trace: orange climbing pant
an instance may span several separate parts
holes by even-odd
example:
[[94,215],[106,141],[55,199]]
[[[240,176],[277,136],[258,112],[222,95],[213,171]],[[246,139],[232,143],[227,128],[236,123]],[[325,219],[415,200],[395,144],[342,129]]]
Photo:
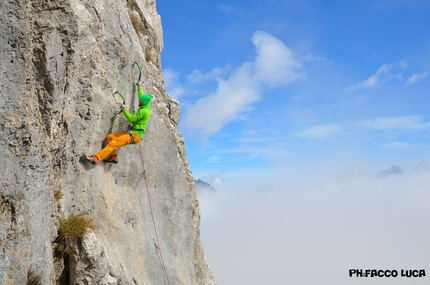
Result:
[[100,160],[102,160],[108,156],[117,155],[117,148],[130,144],[131,142],[130,134],[133,136],[135,143],[138,143],[141,139],[139,136],[133,133],[130,133],[129,133],[125,131],[121,132],[118,132],[110,134],[106,137],[106,145],[105,147],[94,155]]

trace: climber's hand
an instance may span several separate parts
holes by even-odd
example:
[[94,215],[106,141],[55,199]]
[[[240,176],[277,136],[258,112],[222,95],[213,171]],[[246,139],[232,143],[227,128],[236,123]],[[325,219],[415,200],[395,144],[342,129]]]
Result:
[[136,83],[137,86],[142,86],[143,82],[142,84],[142,81],[138,81],[140,82]]
[[125,108],[126,107],[125,104],[121,104],[120,107],[120,111],[123,111]]

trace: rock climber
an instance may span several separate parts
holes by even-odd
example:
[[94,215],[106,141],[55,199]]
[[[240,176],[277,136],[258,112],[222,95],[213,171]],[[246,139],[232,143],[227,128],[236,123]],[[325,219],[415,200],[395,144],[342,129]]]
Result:
[[131,124],[128,131],[123,131],[110,134],[106,137],[106,146],[94,155],[85,156],[87,161],[94,165],[99,161],[103,161],[106,163],[112,163],[117,164],[118,162],[117,148],[130,144],[137,144],[143,137],[150,115],[151,110],[150,108],[150,104],[154,97],[152,94],[145,94],[139,81],[138,86],[139,108],[136,113],[132,114],[126,109],[124,104],[121,105],[120,109],[125,117]]

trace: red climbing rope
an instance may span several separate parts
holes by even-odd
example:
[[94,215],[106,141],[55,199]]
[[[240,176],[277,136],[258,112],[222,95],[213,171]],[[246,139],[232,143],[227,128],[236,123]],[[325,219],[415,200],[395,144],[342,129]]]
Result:
[[153,225],[156,239],[156,242],[155,247],[156,245],[158,252],[159,250],[160,257],[165,275],[168,283],[170,285],[170,280],[169,280],[166,268],[163,257],[162,252],[159,241],[156,225],[154,217],[152,205],[151,198],[148,185],[148,182],[144,165],[144,161],[142,151],[140,143],[139,145],[140,155],[142,163],[144,179],[145,180],[147,193],[150,210],[152,218]]

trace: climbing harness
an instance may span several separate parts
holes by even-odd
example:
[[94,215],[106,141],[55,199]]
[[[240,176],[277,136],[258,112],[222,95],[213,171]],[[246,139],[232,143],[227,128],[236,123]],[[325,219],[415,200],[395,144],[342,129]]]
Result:
[[134,138],[132,134],[130,132],[127,134],[129,134],[131,142],[131,144],[135,144],[136,143]]
[[132,127],[134,126],[130,125],[129,125],[127,129],[127,133],[129,134],[131,142],[130,144],[136,144],[136,142],[131,132],[132,131],[137,131],[142,133],[143,134],[146,132],[142,129],[136,129]]

